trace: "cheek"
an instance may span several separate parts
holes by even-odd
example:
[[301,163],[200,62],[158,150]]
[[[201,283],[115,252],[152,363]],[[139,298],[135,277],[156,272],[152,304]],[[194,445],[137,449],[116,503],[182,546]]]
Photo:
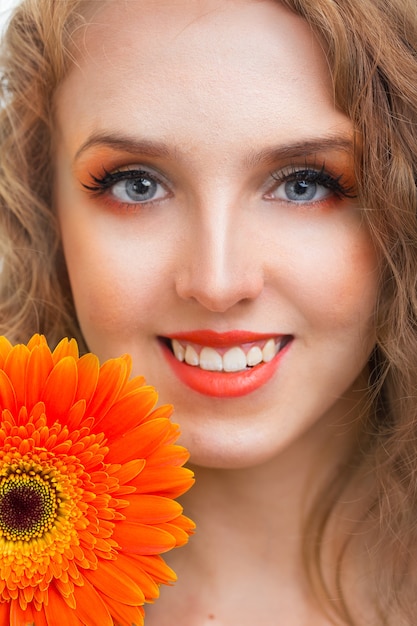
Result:
[[161,276],[160,268],[156,266],[157,255],[140,242],[127,243],[125,237],[119,237],[116,231],[101,230],[99,225],[86,223],[74,225],[64,221],[62,225],[64,250],[76,309],[80,324],[88,342],[89,336],[104,333],[123,333],[123,328],[127,332],[137,327],[153,308],[156,290],[161,290],[154,277]]
[[335,330],[341,330],[367,327],[373,314],[377,298],[379,280],[378,261],[377,255],[367,232],[357,229],[349,230],[342,227],[334,233],[330,232],[327,237],[307,243],[296,264],[297,275],[292,283],[299,286],[299,299],[308,310],[310,319],[319,325],[325,326],[330,324]]
[[378,285],[378,266],[376,256],[374,251],[367,240],[363,246],[356,242],[339,251],[328,281],[328,294],[331,298],[335,312],[340,317],[346,317],[348,323],[351,315],[356,320],[360,311],[365,315],[373,313],[377,297]]

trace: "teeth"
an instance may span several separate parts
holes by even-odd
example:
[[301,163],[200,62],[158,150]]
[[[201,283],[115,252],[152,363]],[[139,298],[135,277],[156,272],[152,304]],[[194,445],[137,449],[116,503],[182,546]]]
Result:
[[238,372],[257,365],[263,362],[270,362],[278,352],[280,347],[280,343],[276,344],[275,340],[271,338],[265,344],[262,349],[259,345],[252,345],[246,354],[240,346],[235,346],[226,351],[223,355],[215,349],[207,346],[201,348],[200,353],[190,344],[183,345],[177,340],[173,339],[171,343],[174,354],[177,360],[181,362],[185,361],[188,365],[197,366],[206,371],[227,372]]
[[277,352],[275,342],[273,339],[269,339],[262,350],[263,361],[268,362],[272,360],[275,356]]
[[176,339],[172,340],[172,345],[173,351],[178,361],[179,361],[183,362],[185,358],[185,349]]
[[242,349],[238,347],[233,347],[224,354],[223,359],[223,367],[224,371],[229,372],[234,372],[242,370],[246,368],[247,364],[246,356]]
[[254,347],[251,347],[246,357],[247,358],[247,362],[249,366],[254,366],[262,362],[263,358],[263,354],[261,349],[257,346],[252,346]]
[[198,366],[199,364],[199,357],[196,351],[191,345],[187,345],[186,349],[185,350],[185,362],[190,365],[194,366]]
[[209,347],[205,347],[200,351],[199,363],[200,367],[205,370],[210,371],[223,371],[223,360],[220,354],[213,349]]

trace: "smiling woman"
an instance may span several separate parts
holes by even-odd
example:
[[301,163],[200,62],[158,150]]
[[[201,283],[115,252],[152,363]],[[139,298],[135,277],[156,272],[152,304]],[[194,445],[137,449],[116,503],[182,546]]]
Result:
[[[157,383],[163,399],[173,401],[181,418],[184,442],[192,446],[194,462],[231,467],[268,461],[328,411],[336,422],[345,414],[337,406],[357,397],[363,381],[356,382],[374,345],[373,318],[377,287],[376,256],[354,194],[353,129],[351,120],[334,107],[325,60],[305,21],[272,2],[220,6],[214,1],[190,24],[189,7],[144,4],[139,17],[134,5],[105,7],[88,29],[82,49],[56,95],[57,138],[55,176],[55,198],[64,249],[78,320],[89,348],[106,358],[121,351],[132,354],[136,370]],[[252,347],[263,350],[267,358],[248,369],[245,355]],[[309,63],[309,73],[300,81],[294,81],[302,54]],[[213,402],[212,398],[235,398],[234,411]],[[146,71],[146,88],[127,77]],[[256,411],[246,397],[249,393],[262,396]],[[179,344],[185,349],[183,361],[172,349]],[[116,45],[123,29],[126,49]],[[327,363],[312,378],[316,362]],[[172,78],[181,59],[180,81]],[[220,100],[217,93],[222,86],[228,86]],[[252,249],[249,255],[244,243],[250,239]],[[230,38],[240,40],[230,48]]]
[[172,403],[196,473],[197,485],[183,500],[199,529],[187,547],[169,560],[180,578],[146,613],[146,626],[269,625],[273,622],[301,626],[414,624],[417,580],[415,522],[417,511],[416,417],[417,355],[415,278],[417,271],[417,205],[415,155],[417,148],[417,8],[412,0],[224,0],[148,1],[25,0],[13,17],[4,46],[4,97],[8,104],[0,120],[0,197],[5,265],[0,312],[1,330],[13,339],[25,340],[38,329],[54,343],[67,333],[104,360],[129,352],[134,372],[157,386],[162,401]]

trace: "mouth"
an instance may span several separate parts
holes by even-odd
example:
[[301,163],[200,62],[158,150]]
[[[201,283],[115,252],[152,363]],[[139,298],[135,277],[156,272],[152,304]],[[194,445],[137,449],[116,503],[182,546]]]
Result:
[[271,362],[275,357],[293,338],[289,335],[271,337],[258,341],[253,341],[227,347],[216,347],[204,345],[177,339],[167,339],[166,343],[175,357],[179,362],[211,372],[223,372],[230,373],[246,371],[262,364]]
[[235,398],[255,391],[267,383],[274,375],[280,363],[290,348],[295,338],[291,335],[263,335],[238,331],[226,333],[216,333],[212,331],[197,331],[188,333],[183,333],[170,337],[159,337],[163,353],[170,368],[177,378],[188,387],[203,395],[221,398]]

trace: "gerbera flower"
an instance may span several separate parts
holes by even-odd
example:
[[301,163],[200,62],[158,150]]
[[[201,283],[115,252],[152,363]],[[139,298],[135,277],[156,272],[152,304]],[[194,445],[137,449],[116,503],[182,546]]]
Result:
[[132,360],[127,356],[107,361],[100,367],[97,357],[90,353],[80,358],[76,341],[63,340],[52,353],[44,337],[35,334],[27,345],[12,346],[3,336],[0,340],[0,624],[15,626],[85,626],[142,625],[144,613],[143,604],[157,598],[160,583],[173,583],[175,575],[159,555],[185,543],[194,526],[175,499],[193,484],[192,472],[183,467],[189,453],[175,442],[179,434],[178,426],[170,421],[172,406],[155,407],[158,393],[140,377],[129,380]]

